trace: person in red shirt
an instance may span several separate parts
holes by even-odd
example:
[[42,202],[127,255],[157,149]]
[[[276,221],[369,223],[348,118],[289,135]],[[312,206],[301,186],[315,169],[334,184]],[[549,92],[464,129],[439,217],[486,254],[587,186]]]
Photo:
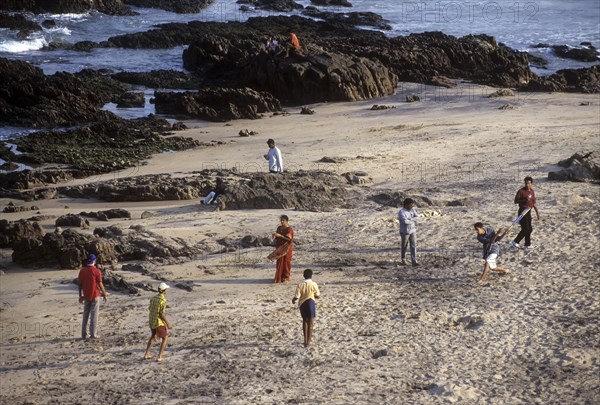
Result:
[[79,292],[79,303],[84,305],[82,327],[82,339],[87,339],[87,325],[89,320],[90,325],[89,329],[91,338],[95,339],[99,338],[97,331],[98,320],[100,303],[99,302],[100,292],[105,302],[107,302],[107,295],[103,284],[101,271],[95,266],[97,258],[95,254],[89,254],[87,260],[87,265],[81,269],[78,276]]
[[540,219],[536,201],[535,193],[532,187],[533,179],[529,176],[524,179],[525,186],[517,191],[514,201],[514,203],[519,205],[518,214],[520,215],[526,208],[530,208],[530,211],[525,215],[523,217],[520,222],[521,230],[516,237],[511,243],[513,247],[520,248],[519,244],[524,237],[525,241],[525,249],[531,249],[535,247],[531,245],[532,219],[531,210],[535,210],[537,220]]

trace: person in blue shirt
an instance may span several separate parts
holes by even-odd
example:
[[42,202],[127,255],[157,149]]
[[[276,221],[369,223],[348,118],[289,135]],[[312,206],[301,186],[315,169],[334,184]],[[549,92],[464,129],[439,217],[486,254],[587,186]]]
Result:
[[496,260],[500,254],[500,248],[497,242],[505,236],[501,227],[497,234],[493,228],[484,226],[481,222],[474,223],[474,229],[477,234],[477,240],[483,244],[483,257],[485,260],[483,272],[478,282],[481,283],[486,281],[489,275],[490,270],[496,272],[503,274],[509,274],[510,271],[497,265]]

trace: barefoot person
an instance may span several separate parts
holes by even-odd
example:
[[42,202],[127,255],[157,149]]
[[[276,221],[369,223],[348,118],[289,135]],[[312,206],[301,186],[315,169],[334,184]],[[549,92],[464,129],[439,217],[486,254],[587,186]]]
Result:
[[166,283],[162,282],[158,288],[158,294],[151,299],[149,307],[149,324],[151,331],[151,336],[148,342],[145,354],[143,359],[151,359],[152,357],[150,351],[157,338],[161,338],[162,339],[157,360],[160,363],[163,359],[163,354],[167,344],[168,338],[168,330],[173,328],[167,319],[165,314],[167,301],[165,297],[166,291],[169,287]]
[[414,200],[407,198],[403,202],[403,206],[398,213],[398,217],[400,226],[401,246],[401,265],[406,265],[406,255],[407,247],[410,242],[410,247],[411,261],[413,266],[419,266],[417,259],[417,249],[416,245],[417,241],[416,234],[416,224],[419,220],[418,214],[414,208],[415,206]]
[[316,308],[315,299],[321,298],[318,286],[312,279],[313,273],[311,269],[306,269],[303,274],[305,280],[299,284],[296,290],[295,296],[292,300],[292,304],[295,304],[297,300],[299,307],[303,322],[303,327],[304,347],[309,347],[312,343],[312,334],[314,322],[316,315]]
[[483,244],[483,257],[485,260],[483,272],[478,282],[483,282],[487,280],[490,270],[504,274],[508,274],[511,272],[504,268],[497,266],[496,260],[500,253],[500,248],[497,242],[502,239],[506,233],[500,228],[498,234],[490,227],[486,227],[480,222],[474,223],[474,229],[477,234],[477,240]]
[[521,230],[516,237],[511,243],[512,246],[516,248],[521,248],[520,243],[523,238],[525,239],[525,244],[524,248],[528,250],[535,247],[531,244],[532,222],[532,218],[531,209],[536,210],[535,211],[537,220],[540,220],[540,216],[537,207],[535,193],[532,186],[533,180],[530,176],[524,178],[525,186],[517,191],[514,201],[514,203],[519,205],[518,213],[519,215],[528,208],[530,209],[523,217],[520,221]]
[[95,254],[89,253],[85,267],[81,268],[78,276],[79,294],[79,303],[84,305],[81,336],[83,340],[87,338],[87,325],[89,319],[89,331],[92,339],[98,339],[99,335],[97,330],[100,305],[99,298],[101,293],[105,303],[108,301],[106,291],[103,284],[101,271],[95,266],[97,258]]
[[281,225],[277,228],[276,232],[272,234],[273,239],[275,240],[276,250],[268,256],[268,260],[277,260],[276,267],[276,273],[274,279],[274,283],[285,283],[289,282],[291,274],[291,265],[293,249],[293,243],[294,233],[292,227],[288,224],[289,219],[287,215],[282,215],[280,218]]

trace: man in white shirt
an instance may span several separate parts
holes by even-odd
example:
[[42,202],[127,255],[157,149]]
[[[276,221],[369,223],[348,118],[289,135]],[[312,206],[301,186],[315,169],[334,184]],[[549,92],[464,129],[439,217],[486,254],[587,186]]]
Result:
[[283,173],[284,169],[283,168],[283,162],[281,154],[279,148],[275,147],[275,141],[272,139],[268,139],[267,143],[269,147],[269,151],[264,156],[267,161],[268,159],[269,171],[272,173]]

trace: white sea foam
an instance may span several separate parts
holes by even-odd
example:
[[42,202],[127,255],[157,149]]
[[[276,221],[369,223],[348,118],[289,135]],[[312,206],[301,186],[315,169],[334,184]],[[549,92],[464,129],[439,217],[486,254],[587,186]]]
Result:
[[40,49],[47,45],[47,41],[43,38],[36,38],[29,40],[21,41],[11,40],[5,41],[0,43],[0,52],[13,53],[20,53],[32,51]]

